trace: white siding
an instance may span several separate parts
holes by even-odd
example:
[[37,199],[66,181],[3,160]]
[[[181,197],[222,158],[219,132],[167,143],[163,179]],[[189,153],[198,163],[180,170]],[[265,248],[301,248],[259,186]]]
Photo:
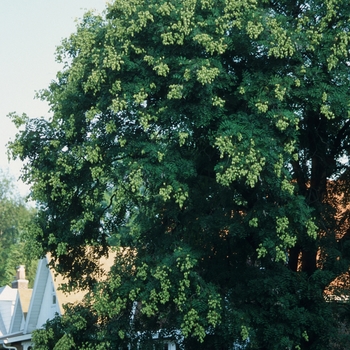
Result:
[[12,320],[12,322],[10,330],[11,333],[15,333],[21,330],[21,326],[23,322],[23,314],[21,304],[19,299],[19,295],[17,295],[17,298],[13,315]]
[[[54,318],[56,313],[60,314],[60,309],[59,311],[58,303],[52,280],[51,274],[48,274],[47,280],[43,297],[42,302],[37,324],[37,328],[41,328],[43,324],[45,324],[47,320],[52,319]],[[56,303],[53,303],[53,298],[55,295]]]
[[12,317],[14,310],[15,301],[17,296],[17,290],[13,289],[8,286],[7,286],[0,288],[0,307],[1,321],[0,328],[1,335],[7,334],[10,330],[10,328]]
[[[33,292],[28,312],[24,329],[24,333],[31,333],[33,330],[41,328],[45,324],[47,320],[52,319],[56,313],[60,314],[60,311],[57,299],[56,292],[53,287],[52,276],[49,269],[47,265],[48,263],[47,259],[43,258],[39,263],[34,284]],[[53,298],[54,294],[56,297],[56,304],[53,303]]]
[[34,284],[33,293],[30,304],[27,317],[24,333],[30,333],[34,330],[41,327],[42,323],[38,328],[38,321],[39,315],[41,311],[42,302],[49,274],[49,270],[46,265],[48,260],[42,259],[39,263],[35,280]]

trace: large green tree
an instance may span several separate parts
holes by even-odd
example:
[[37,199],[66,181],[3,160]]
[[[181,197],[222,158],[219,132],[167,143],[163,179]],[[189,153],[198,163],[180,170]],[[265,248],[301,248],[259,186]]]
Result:
[[[11,145],[12,155],[25,161],[23,178],[32,186],[32,196],[40,205],[38,220],[42,230],[37,236],[44,250],[52,252],[58,270],[70,277],[75,287],[92,286],[93,309],[105,331],[99,334],[109,347],[147,341],[158,332],[191,349],[228,349],[239,343],[253,349],[323,349],[349,347],[343,341],[341,313],[329,296],[346,295],[346,279],[349,266],[348,204],[349,200],[349,80],[350,8],[345,0],[277,1],[255,0],[226,1],[198,0],[116,0],[109,5],[104,15],[86,14],[76,30],[57,50],[57,60],[65,65],[55,81],[40,95],[51,105],[52,117],[48,120],[13,116],[16,123],[26,125]],[[110,245],[119,247],[116,261],[107,281],[94,285],[97,258],[107,252]],[[92,247],[92,254],[86,255],[86,246]],[[330,283],[338,277],[337,285]]]

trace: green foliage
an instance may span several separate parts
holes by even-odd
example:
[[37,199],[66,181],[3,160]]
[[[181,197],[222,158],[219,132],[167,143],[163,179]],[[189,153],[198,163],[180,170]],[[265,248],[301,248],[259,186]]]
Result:
[[32,338],[35,350],[62,350],[79,349],[83,350],[94,349],[104,349],[108,344],[104,342],[101,336],[99,336],[99,327],[97,315],[93,313],[93,312],[88,304],[74,305],[70,304],[65,306],[65,311],[62,317],[57,314],[55,318],[46,322],[42,329],[35,330],[33,333]]
[[0,287],[9,284],[13,281],[18,266],[24,264],[26,267],[26,275],[32,285],[33,284],[37,262],[37,258],[33,256],[33,250],[26,247],[26,238],[31,219],[34,214],[34,210],[27,208],[24,199],[19,196],[16,192],[13,179],[6,173],[2,171],[0,173],[0,247],[1,251],[0,262]]
[[[73,286],[91,286],[91,315],[98,317],[96,339],[102,336],[107,348],[129,345],[146,349],[155,337],[173,339],[187,348],[227,349],[239,343],[251,349],[328,349],[336,343],[340,322],[332,302],[326,302],[325,294],[336,292],[330,282],[348,271],[350,264],[348,251],[349,155],[349,6],[345,0],[285,1],[273,2],[249,0],[236,1],[178,0],[162,1],[114,0],[103,15],[86,14],[74,33],[58,47],[57,58],[66,65],[41,97],[49,102],[53,115],[49,120],[11,116],[17,124],[26,123],[10,147],[13,156],[25,161],[23,178],[32,185],[32,198],[39,203],[37,238],[43,251],[50,251],[58,263],[58,270],[70,277]],[[117,247],[117,260],[107,280],[96,285],[96,265],[99,257],[107,253],[109,244]],[[59,337],[69,347],[76,335]],[[349,295],[344,286],[338,294]],[[91,254],[86,255],[86,246],[91,246]]]

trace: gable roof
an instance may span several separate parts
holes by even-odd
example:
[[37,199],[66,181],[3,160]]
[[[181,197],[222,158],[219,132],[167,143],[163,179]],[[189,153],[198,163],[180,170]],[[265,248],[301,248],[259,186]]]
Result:
[[17,296],[17,290],[10,287],[6,285],[5,287],[0,288],[0,335],[4,335],[8,333],[10,330],[10,328],[13,312],[14,307]]
[[31,298],[33,290],[31,289],[19,289],[18,291],[18,295],[21,305],[24,316],[25,317],[27,315]]
[[42,301],[44,296],[48,275],[49,277],[49,270],[46,265],[47,265],[46,258],[40,260],[38,266],[35,278],[32,296],[30,303],[25,326],[24,333],[32,332],[37,326],[37,322],[42,305]]
[[[60,310],[60,314],[64,313],[63,305],[67,304],[72,303],[80,302],[86,294],[88,290],[76,290],[69,292],[63,291],[62,286],[68,284],[68,280],[60,274],[58,274],[50,268],[50,272],[58,301],[59,306]],[[102,256],[99,261],[99,267],[101,275],[100,274],[99,280],[104,280],[107,276],[107,274],[110,270],[113,265],[115,259],[116,253],[110,250],[108,257]],[[52,259],[49,253],[46,256],[48,262]]]
[[[70,293],[66,293],[61,289],[62,284],[67,284],[68,281],[61,275],[56,273],[49,265],[51,255],[47,254],[43,259],[39,260],[34,283],[33,289],[18,289],[7,286],[0,288],[0,339],[8,339],[9,343],[18,343],[27,342],[26,347],[31,341],[31,333],[35,330],[41,328],[47,320],[54,318],[56,314],[62,315],[64,311],[63,305],[81,301],[88,290],[74,291]],[[99,263],[99,280],[104,280],[113,264],[116,254],[115,252],[109,250],[109,256],[100,258]],[[90,257],[89,252],[87,248],[87,256]]]
[[86,294],[86,291],[81,290],[77,291],[73,291],[69,293],[63,291],[62,289],[62,285],[67,283],[67,280],[61,275],[56,275],[50,269],[50,275],[51,273],[53,283],[56,293],[58,304],[60,310],[60,314],[64,314],[64,310],[63,306],[64,304],[75,303],[81,301]]
[[13,289],[7,285],[5,286],[0,288],[0,301],[5,300],[9,301],[10,300],[15,300],[17,294],[17,290],[15,289]]
[[[39,261],[38,267],[34,283],[33,291],[29,306],[24,329],[24,333],[29,333],[36,329],[41,328],[44,323],[55,316],[55,313],[62,315],[64,311],[63,305],[71,303],[75,303],[81,301],[86,294],[88,290],[77,290],[67,293],[62,290],[62,285],[67,284],[68,280],[61,275],[56,273],[48,266],[51,259],[50,255],[48,253],[44,258]],[[109,257],[101,257],[99,266],[104,273],[101,277],[101,280],[105,278],[107,273],[110,269],[114,262],[115,254],[116,253],[110,252]]]
[[24,324],[28,310],[30,301],[32,294],[33,289],[19,289],[17,295],[17,297],[13,314],[12,319],[10,330],[10,333],[15,333],[19,332],[23,330]]

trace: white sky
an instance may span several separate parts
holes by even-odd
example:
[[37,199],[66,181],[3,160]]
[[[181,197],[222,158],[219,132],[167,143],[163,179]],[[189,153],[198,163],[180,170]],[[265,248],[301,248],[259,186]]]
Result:
[[[54,60],[55,47],[60,44],[61,40],[75,31],[75,20],[81,17],[86,10],[94,9],[101,13],[105,7],[106,0],[0,0],[0,168],[8,170],[17,180],[20,174],[21,162],[8,161],[6,150],[7,141],[13,140],[17,130],[7,116],[10,112],[25,113],[30,117],[38,117],[47,115],[48,107],[46,103],[34,99],[35,91],[48,87],[51,80],[55,79],[56,73],[61,67]],[[28,188],[18,181],[17,185],[22,195],[28,194]]]

